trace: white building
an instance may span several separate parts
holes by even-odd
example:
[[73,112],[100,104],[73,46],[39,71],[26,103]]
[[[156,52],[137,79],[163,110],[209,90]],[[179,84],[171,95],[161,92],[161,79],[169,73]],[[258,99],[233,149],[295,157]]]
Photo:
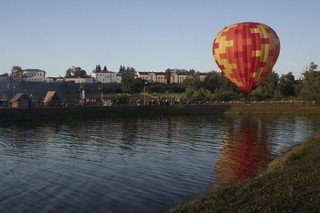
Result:
[[46,83],[61,83],[65,81],[63,77],[47,77],[46,79]]
[[23,79],[24,81],[35,82],[45,82],[46,80],[45,76],[46,72],[44,70],[36,69],[24,69],[23,72]]
[[113,83],[113,82],[120,83],[121,81],[120,79],[120,82],[119,82],[118,73],[110,71],[103,71],[99,72],[94,72],[90,74],[92,78],[93,77],[97,82],[106,83]]
[[94,83],[95,81],[95,79],[90,76],[80,76],[76,77],[65,77],[65,82],[72,82],[80,84],[87,83]]

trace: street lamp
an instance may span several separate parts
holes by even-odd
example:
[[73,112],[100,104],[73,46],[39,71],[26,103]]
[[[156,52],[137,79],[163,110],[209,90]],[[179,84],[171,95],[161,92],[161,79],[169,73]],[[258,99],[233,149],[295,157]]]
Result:
[[79,89],[80,95],[79,100],[83,99],[82,98],[82,88],[81,83]]
[[101,82],[101,89],[100,93],[101,91],[100,96],[102,104],[103,102],[104,97],[102,96],[104,96],[103,91],[103,84]]
[[100,96],[101,104],[103,107],[104,103],[104,99],[103,88],[102,81],[99,88],[98,86],[98,90],[100,91]]
[[144,90],[144,105],[146,105],[145,98],[145,93],[146,95],[145,88],[146,90],[147,81],[145,81]]
[[80,89],[79,87],[80,95],[80,100],[84,100],[85,98],[85,93],[84,84],[80,84]]

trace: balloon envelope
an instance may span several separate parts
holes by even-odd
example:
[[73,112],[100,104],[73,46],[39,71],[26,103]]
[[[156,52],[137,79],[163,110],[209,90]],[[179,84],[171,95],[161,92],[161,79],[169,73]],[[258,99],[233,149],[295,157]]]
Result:
[[249,94],[251,90],[258,86],[266,77],[271,72],[280,52],[280,41],[275,31],[267,25],[253,22],[244,22],[242,23],[234,24],[224,28],[223,30],[219,32],[214,41],[213,46],[213,50],[214,58],[218,66],[227,78],[242,92],[245,97]]

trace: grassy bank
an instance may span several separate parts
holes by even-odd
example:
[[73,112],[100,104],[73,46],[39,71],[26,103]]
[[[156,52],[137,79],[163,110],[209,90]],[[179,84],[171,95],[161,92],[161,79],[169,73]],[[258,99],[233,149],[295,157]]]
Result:
[[92,119],[112,117],[144,116],[185,115],[191,115],[216,114],[223,115],[228,114],[251,115],[261,115],[265,114],[280,115],[320,115],[320,105],[315,104],[311,105],[301,104],[297,105],[291,104],[272,104],[251,104],[250,106],[242,104],[224,104],[202,105],[185,105],[163,106],[121,106],[99,107],[81,107],[59,108],[43,108],[21,109],[4,108],[0,110],[0,122],[32,121],[41,121],[56,120],[61,121],[79,119]]
[[229,186],[223,186],[212,192],[201,196],[171,210],[172,213],[177,212],[318,212],[320,209],[320,148],[320,135],[305,143],[300,145],[283,157],[271,163],[266,171],[256,178],[243,182],[234,184]]

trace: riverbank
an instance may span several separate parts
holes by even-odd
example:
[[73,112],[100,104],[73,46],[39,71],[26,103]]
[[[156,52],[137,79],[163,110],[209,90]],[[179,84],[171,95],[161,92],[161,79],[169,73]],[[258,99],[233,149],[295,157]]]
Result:
[[223,186],[212,192],[201,196],[171,210],[170,213],[181,212],[315,212],[319,211],[320,195],[320,142],[320,136],[317,136],[312,139],[296,147],[285,156],[278,159],[270,164],[268,169],[259,176],[250,180],[227,186]]
[[274,104],[270,103],[262,104],[263,103],[247,105],[241,103],[237,104],[223,104],[201,105],[194,105],[152,106],[112,106],[104,107],[100,106],[88,107],[78,107],[56,108],[42,108],[20,109],[6,108],[0,109],[0,120],[2,123],[7,122],[32,121],[42,121],[55,120],[60,121],[80,119],[92,119],[114,117],[143,116],[188,115],[194,115],[215,114],[224,115],[228,114],[251,115],[264,115],[262,114],[271,115],[320,115],[320,105],[316,104]]

